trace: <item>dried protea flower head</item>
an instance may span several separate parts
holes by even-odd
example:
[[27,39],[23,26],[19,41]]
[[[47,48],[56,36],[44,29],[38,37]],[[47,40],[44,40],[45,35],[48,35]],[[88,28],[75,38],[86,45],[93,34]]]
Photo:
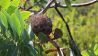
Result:
[[38,14],[40,15],[33,15],[32,17],[32,15],[29,17],[32,29],[35,34],[39,34],[37,33],[41,32],[45,34],[49,34],[48,35],[52,32],[52,23],[51,19],[46,16],[42,14]]
[[63,34],[61,30],[62,29],[56,28],[54,32],[54,36],[53,40],[57,39],[63,36]]

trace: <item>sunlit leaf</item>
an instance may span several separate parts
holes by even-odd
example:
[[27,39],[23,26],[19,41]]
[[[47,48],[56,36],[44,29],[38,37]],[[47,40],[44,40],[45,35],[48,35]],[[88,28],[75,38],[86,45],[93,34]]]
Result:
[[10,5],[10,0],[0,0],[0,5],[1,9],[7,9]]
[[83,51],[81,52],[82,56],[89,56],[87,52],[88,51]]
[[7,11],[10,15],[15,12],[15,10],[17,7],[11,5],[11,6],[8,7]]
[[13,22],[15,29],[19,36],[20,36],[21,32],[21,27],[20,22],[17,16],[15,16],[17,15],[13,13],[11,16],[12,18],[11,19]]
[[94,52],[97,56],[98,54],[98,45],[97,43],[94,47]]
[[23,20],[28,19],[28,18],[30,14],[30,12],[28,11],[22,11],[21,14]]
[[15,13],[19,20],[21,27],[21,28],[23,31],[25,27],[24,24],[24,20],[21,15],[19,10],[17,9],[16,8]]
[[8,25],[7,20],[4,14],[1,12],[0,15],[2,23],[7,29],[8,27]]
[[35,6],[34,5],[33,10],[38,11],[39,11],[40,7],[39,6]]
[[18,7],[20,2],[20,0],[12,0],[11,3],[12,6]]
[[14,29],[16,29],[13,22],[15,20],[12,20],[11,16],[5,11],[4,10],[4,15],[5,15],[8,22],[13,32],[13,34],[17,35],[16,34],[16,30]]

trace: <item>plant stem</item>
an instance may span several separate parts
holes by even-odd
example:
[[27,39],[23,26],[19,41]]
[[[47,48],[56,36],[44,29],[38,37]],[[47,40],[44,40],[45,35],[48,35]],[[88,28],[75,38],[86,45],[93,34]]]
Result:
[[82,56],[81,53],[76,44],[75,41],[74,41],[69,28],[68,24],[65,20],[63,16],[60,12],[56,6],[58,5],[55,3],[55,9],[65,24],[68,32],[69,38],[69,43],[72,50],[76,56]]

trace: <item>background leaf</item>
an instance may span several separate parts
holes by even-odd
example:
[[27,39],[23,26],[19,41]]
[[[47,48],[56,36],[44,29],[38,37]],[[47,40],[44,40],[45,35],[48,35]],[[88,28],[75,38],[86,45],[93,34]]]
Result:
[[68,8],[71,9],[71,1],[69,0],[65,0],[65,2]]

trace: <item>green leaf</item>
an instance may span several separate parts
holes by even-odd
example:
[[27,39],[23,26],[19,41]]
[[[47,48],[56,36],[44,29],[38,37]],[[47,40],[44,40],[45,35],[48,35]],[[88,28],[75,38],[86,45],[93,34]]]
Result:
[[94,48],[94,52],[97,56],[98,54],[98,44],[95,44]]
[[27,43],[31,40],[30,39],[26,30],[24,29],[22,32],[22,41],[26,43]]
[[41,45],[38,45],[38,50],[39,54],[38,52],[39,56],[44,56],[43,53],[44,50],[43,49]]
[[48,41],[47,38],[47,37],[44,33],[40,32],[38,35],[39,40],[43,43],[47,41]]
[[7,9],[10,5],[10,0],[0,0],[0,5],[1,9]]
[[34,47],[30,46],[29,49],[30,49],[30,53],[34,56],[38,56],[36,49]]
[[8,25],[7,20],[5,15],[1,12],[0,15],[2,24],[7,28],[8,28]]
[[16,33],[14,23],[13,25],[13,20],[12,20],[10,15],[5,11],[3,12],[6,17],[7,20],[10,25],[12,30],[13,30],[13,34],[15,34]]
[[18,7],[20,2],[20,0],[12,0],[11,3],[12,6]]
[[16,8],[15,13],[18,18],[20,22],[22,31],[23,31],[25,27],[24,28],[24,24],[25,24],[23,19],[22,18],[19,10],[17,9]]
[[8,7],[7,11],[10,15],[15,12],[15,10],[17,7],[11,5],[11,6]]
[[14,12],[11,16],[12,18],[11,19],[13,22],[13,26],[14,24],[15,29],[19,36],[20,36],[21,32],[21,27],[20,22],[18,18]]
[[35,36],[33,31],[31,31],[30,34],[30,38],[31,40],[34,39]]
[[86,50],[81,52],[82,56],[89,56],[89,55]]
[[30,12],[28,11],[22,11],[21,14],[23,20],[29,19],[27,18],[30,16]]
[[1,21],[1,16],[0,18],[0,25],[1,29],[0,27],[0,32],[5,35],[6,30],[4,26]]
[[13,56],[18,56],[18,48],[17,47],[13,47],[15,48],[11,54]]
[[71,10],[71,1],[69,0],[65,0],[65,2],[68,8]]

